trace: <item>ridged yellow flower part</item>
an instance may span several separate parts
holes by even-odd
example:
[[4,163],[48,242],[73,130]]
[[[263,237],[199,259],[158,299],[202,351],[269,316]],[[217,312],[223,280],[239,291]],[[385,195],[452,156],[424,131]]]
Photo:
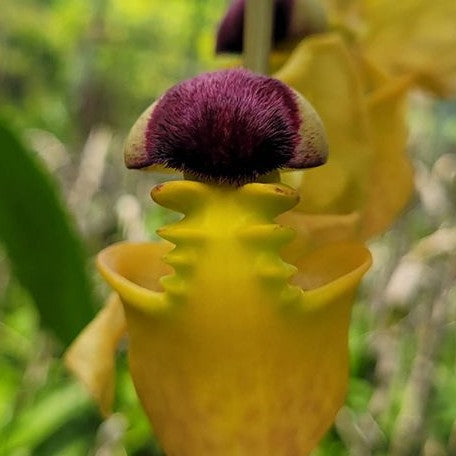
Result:
[[[159,230],[160,235],[175,245],[120,243],[107,248],[98,256],[98,269],[119,296],[124,306],[128,331],[130,368],[138,394],[162,446],[168,455],[258,456],[267,454],[282,455],[304,455],[309,453],[330,425],[344,400],[348,371],[347,334],[352,301],[359,281],[371,263],[370,254],[362,245],[354,243],[334,243],[298,260],[295,267],[284,262],[278,252],[294,234],[290,229],[274,223],[274,218],[297,203],[297,193],[286,185],[253,183],[237,188],[190,181],[176,181],[157,186],[151,195],[159,204],[185,214],[184,220]],[[164,271],[162,261],[168,263],[168,274],[159,279],[157,271]]]

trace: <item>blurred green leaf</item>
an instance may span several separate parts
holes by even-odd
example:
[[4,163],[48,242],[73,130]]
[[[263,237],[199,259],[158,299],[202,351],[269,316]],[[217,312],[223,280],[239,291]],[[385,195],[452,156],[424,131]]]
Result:
[[7,435],[3,435],[0,444],[0,450],[1,454],[10,454],[14,450],[34,448],[37,445],[59,430],[68,420],[90,409],[91,405],[90,400],[79,385],[75,383],[70,383],[58,389],[56,389],[38,401],[21,414],[14,427]]
[[347,450],[341,440],[336,431],[334,425],[326,434],[320,442],[319,446],[312,452],[312,456],[328,456],[326,455],[335,456],[349,456]]
[[42,324],[51,330],[65,345],[69,344],[85,325],[92,319],[95,309],[89,280],[87,276],[83,251],[77,236],[64,208],[52,179],[31,153],[23,146],[9,129],[0,124],[0,241],[4,243],[9,258],[16,276],[33,297],[40,314]]
[[367,409],[369,401],[371,398],[373,391],[373,387],[367,380],[360,378],[354,377],[350,378],[349,386],[350,394],[347,399],[347,405],[352,409],[357,412],[361,412]]

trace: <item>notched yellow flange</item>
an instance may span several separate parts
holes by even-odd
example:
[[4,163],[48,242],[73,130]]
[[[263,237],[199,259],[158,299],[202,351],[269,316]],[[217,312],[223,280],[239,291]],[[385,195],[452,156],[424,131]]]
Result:
[[[154,187],[150,196],[159,204],[184,214],[184,218],[175,224],[166,226],[158,230],[158,235],[175,244],[175,248],[163,259],[175,269],[173,274],[161,280],[164,290],[172,299],[189,297],[194,286],[216,290],[216,283],[223,289],[231,287],[237,288],[239,283],[248,281],[250,292],[257,294],[257,299],[265,303],[269,301],[279,304],[282,300],[289,305],[290,299],[299,299],[299,292],[288,285],[289,278],[296,272],[296,268],[285,263],[280,257],[278,252],[294,235],[293,231],[273,222],[276,216],[294,206],[298,200],[297,192],[286,185],[276,184],[250,183],[240,187],[214,185],[193,181],[174,181]],[[226,306],[230,307],[229,296],[225,294],[227,299]],[[199,305],[204,306],[207,301],[203,300]],[[201,295],[203,291],[199,290],[197,294]]]

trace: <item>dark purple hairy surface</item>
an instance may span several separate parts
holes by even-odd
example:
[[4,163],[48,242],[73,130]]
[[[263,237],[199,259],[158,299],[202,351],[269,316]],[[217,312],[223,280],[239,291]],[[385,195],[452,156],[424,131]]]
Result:
[[[244,16],[245,8],[245,0],[234,0],[231,4],[226,14],[220,23],[217,35],[216,48],[216,53],[242,53],[243,49]],[[273,32],[272,36],[273,44],[278,44],[284,40],[287,36],[290,28],[291,18],[293,6],[293,0],[274,0],[273,28]]]
[[242,69],[234,69],[203,74],[174,86],[158,101],[148,121],[145,134],[145,156],[138,162],[128,163],[129,168],[139,168],[159,164],[211,180],[243,183],[278,168],[284,167],[295,158],[301,140],[299,132],[301,124],[300,112],[294,92],[280,81]]

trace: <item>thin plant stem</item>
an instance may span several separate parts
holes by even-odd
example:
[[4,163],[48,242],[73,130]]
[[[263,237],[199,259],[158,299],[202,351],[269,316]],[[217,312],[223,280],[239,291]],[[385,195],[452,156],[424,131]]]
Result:
[[269,54],[271,46],[272,38],[273,6],[273,0],[246,0],[246,8],[244,20],[244,66],[249,69],[257,73],[268,74],[269,66]]

